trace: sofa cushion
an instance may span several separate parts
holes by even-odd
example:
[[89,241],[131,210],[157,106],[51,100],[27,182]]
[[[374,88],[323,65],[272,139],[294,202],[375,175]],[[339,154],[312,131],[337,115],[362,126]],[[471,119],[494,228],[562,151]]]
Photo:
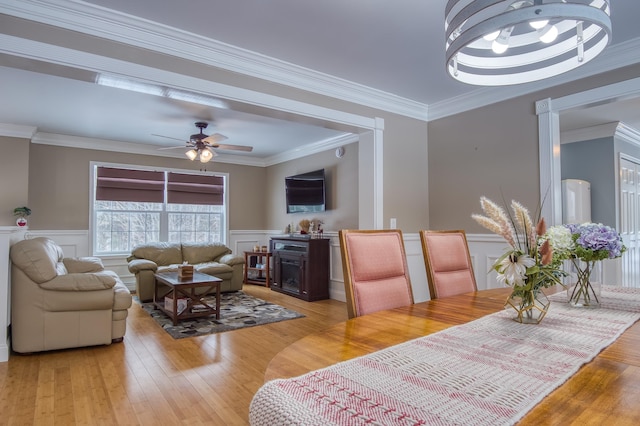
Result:
[[159,266],[175,264],[183,264],[183,258],[180,243],[154,242],[156,243],[149,243],[135,247],[131,252],[134,257],[146,259],[153,261]]
[[11,261],[19,268],[33,281],[39,284],[49,281],[59,275],[65,275],[67,271],[63,261],[63,250],[52,240],[45,237],[36,238],[19,241],[11,247],[10,253]]
[[213,261],[222,256],[231,252],[231,250],[222,243],[202,244],[192,244],[182,243],[182,250],[183,260],[188,262],[190,264],[195,265],[201,263]]
[[231,278],[233,272],[233,268],[231,266],[215,262],[204,262],[206,263],[201,263],[194,266],[195,270],[199,272],[218,277],[218,278],[225,279]]

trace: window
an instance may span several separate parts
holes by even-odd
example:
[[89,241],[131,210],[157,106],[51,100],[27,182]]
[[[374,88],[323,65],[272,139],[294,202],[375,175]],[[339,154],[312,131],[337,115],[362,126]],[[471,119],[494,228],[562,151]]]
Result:
[[135,245],[156,241],[205,243],[210,242],[225,242],[227,209],[226,205],[225,176],[209,174],[196,174],[183,171],[156,171],[92,164],[93,185],[92,200],[93,246],[95,255],[128,254]]

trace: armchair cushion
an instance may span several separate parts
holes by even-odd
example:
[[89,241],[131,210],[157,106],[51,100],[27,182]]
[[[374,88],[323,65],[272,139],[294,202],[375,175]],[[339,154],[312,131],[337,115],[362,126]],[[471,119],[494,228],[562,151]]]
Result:
[[116,278],[109,274],[99,272],[97,273],[76,273],[57,276],[53,279],[40,284],[41,289],[56,291],[89,291],[111,289],[116,283]]
[[79,258],[64,258],[63,261],[68,273],[91,273],[103,271],[104,267],[101,259],[97,257],[83,257]]
[[63,275],[67,273],[66,268],[62,260],[64,256],[61,248],[50,239],[43,237],[40,237],[28,240],[25,240],[18,245],[14,245],[11,250],[11,257],[12,263],[22,270],[32,281],[38,284],[52,280],[59,275]]

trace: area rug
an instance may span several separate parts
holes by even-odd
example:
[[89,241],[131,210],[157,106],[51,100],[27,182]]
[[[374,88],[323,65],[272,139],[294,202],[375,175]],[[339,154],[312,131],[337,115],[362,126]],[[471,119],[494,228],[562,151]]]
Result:
[[[168,333],[175,339],[211,334],[294,319],[304,317],[304,315],[294,311],[249,295],[241,291],[221,294],[220,313],[220,319],[216,319],[214,316],[182,320],[175,326],[170,318],[160,310],[154,308],[152,302],[140,303],[143,309]],[[215,305],[215,297],[208,297],[204,299],[211,305]]]

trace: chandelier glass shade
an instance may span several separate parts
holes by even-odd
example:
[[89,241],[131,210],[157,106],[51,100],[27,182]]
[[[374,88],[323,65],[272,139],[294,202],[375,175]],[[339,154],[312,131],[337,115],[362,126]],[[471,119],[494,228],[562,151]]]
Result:
[[446,51],[447,70],[454,79],[470,84],[488,86],[497,86],[517,84],[545,79],[572,70],[593,59],[607,47],[611,40],[610,0],[448,0],[445,13]]

